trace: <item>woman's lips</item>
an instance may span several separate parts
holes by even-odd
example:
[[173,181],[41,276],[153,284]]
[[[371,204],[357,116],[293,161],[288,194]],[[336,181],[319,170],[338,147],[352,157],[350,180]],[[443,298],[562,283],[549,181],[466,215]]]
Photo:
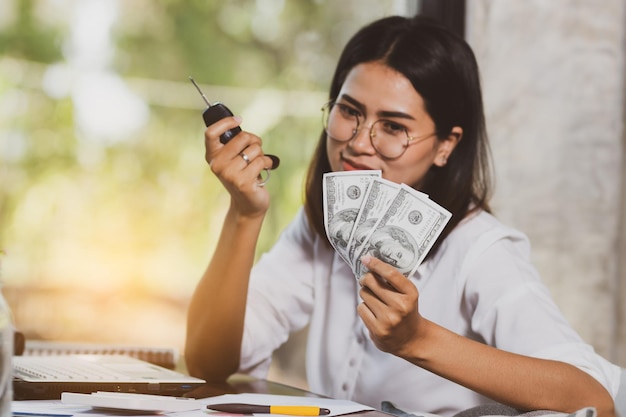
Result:
[[366,166],[357,164],[357,163],[344,159],[342,159],[342,167],[344,171],[365,170],[372,170],[373,168]]

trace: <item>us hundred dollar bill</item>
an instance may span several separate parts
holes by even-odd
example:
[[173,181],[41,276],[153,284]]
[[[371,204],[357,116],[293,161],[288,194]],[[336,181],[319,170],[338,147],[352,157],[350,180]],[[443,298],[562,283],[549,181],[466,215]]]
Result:
[[371,255],[395,267],[406,276],[412,275],[423,260],[451,217],[451,213],[409,186],[401,184],[400,189],[381,218],[376,223],[356,256],[357,261],[352,269],[357,279],[367,272],[367,268],[358,260],[365,255]]
[[364,242],[365,238],[369,235],[378,219],[383,215],[396,194],[400,189],[400,185],[382,178],[374,178],[367,191],[356,219],[355,224],[348,243],[348,262],[354,270],[355,262],[360,262],[354,256],[359,250]]
[[362,202],[367,190],[373,179],[381,177],[381,170],[367,170],[365,171],[350,171],[326,173],[323,178],[323,190],[324,224],[327,236],[331,244],[344,260],[348,263],[347,248],[348,242]]

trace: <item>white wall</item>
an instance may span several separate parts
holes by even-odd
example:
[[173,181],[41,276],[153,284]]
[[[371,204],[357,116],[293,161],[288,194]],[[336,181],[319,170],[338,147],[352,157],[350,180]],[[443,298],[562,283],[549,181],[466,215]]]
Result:
[[624,43],[626,4],[623,0],[530,0],[520,1],[498,0],[469,0],[467,4],[467,37],[477,56],[481,70],[487,121],[496,167],[497,189],[493,204],[498,218],[527,233],[533,246],[533,259],[565,315],[586,341],[592,343],[600,354],[626,365],[626,311],[619,300],[626,297],[626,267],[618,245],[625,233],[623,208],[624,200]]

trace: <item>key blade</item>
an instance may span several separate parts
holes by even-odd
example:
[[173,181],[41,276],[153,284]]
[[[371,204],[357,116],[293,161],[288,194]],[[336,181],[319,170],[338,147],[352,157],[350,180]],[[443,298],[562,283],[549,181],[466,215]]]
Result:
[[199,86],[191,76],[189,76],[189,78],[192,83],[195,87],[203,99],[207,106],[211,107],[212,105],[202,91]]

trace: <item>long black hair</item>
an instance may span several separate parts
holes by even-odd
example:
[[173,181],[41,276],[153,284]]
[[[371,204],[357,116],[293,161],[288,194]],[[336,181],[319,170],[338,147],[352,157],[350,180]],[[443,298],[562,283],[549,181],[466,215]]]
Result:
[[[330,88],[329,100],[336,99],[349,72],[358,64],[378,61],[404,75],[424,100],[426,111],[434,122],[438,138],[442,140],[449,136],[453,127],[458,126],[463,130],[462,138],[443,167],[432,166],[425,176],[420,190],[452,213],[452,217],[429,254],[434,254],[441,242],[460,221],[473,211],[482,210],[490,212],[491,178],[490,155],[485,123],[478,67],[472,50],[462,38],[431,20],[420,16],[410,18],[393,16],[380,19],[362,28],[349,40],[339,59]],[[305,193],[305,211],[312,228],[324,238],[322,187],[323,173],[331,171],[326,148],[326,136],[323,130],[308,170]]]

